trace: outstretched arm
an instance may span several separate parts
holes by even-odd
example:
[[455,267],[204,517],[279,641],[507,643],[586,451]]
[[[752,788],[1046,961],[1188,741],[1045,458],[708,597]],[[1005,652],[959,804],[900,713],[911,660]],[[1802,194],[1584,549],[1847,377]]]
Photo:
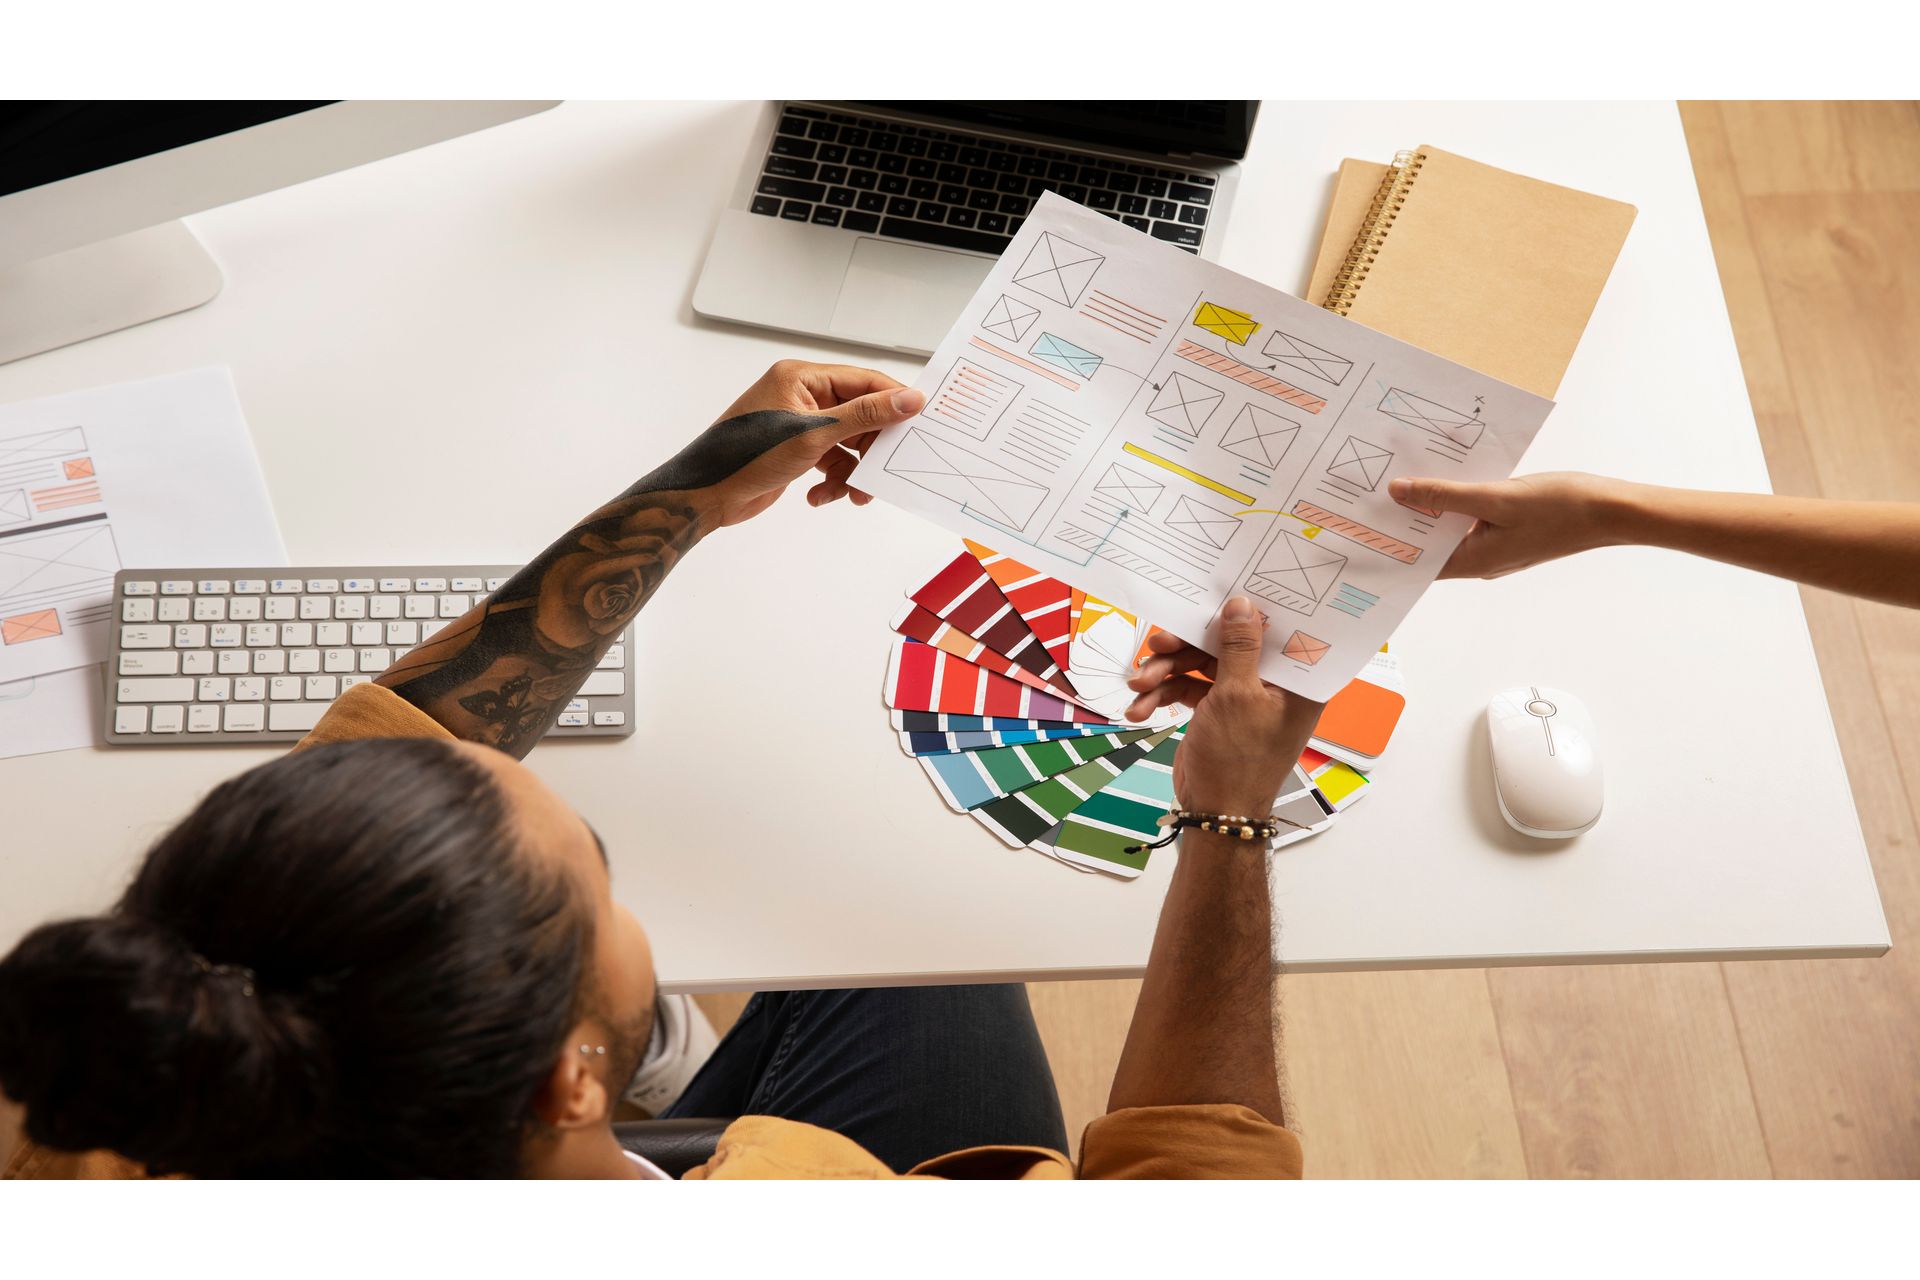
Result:
[[678,454],[577,524],[482,603],[388,668],[377,680],[462,738],[484,742],[523,757],[549,728],[620,632],[647,602],[674,566],[705,534],[765,511],[791,482],[816,469],[824,476],[807,493],[812,506],[849,496],[858,505],[869,500],[844,483],[874,432],[917,413],[922,396],[871,370],[788,361],[777,364],[710,427]]
[[[1207,1104],[1242,1104],[1276,1124],[1285,1124],[1273,1012],[1273,942],[1268,853],[1265,846],[1204,832],[1185,831],[1155,934],[1140,995],[1110,1093],[1108,1111],[1137,1107]],[[1321,706],[1264,684],[1257,675],[1265,621],[1246,597],[1235,597],[1224,610],[1218,661],[1161,632],[1150,640],[1156,652],[1130,681],[1140,696],[1128,713],[1137,719],[1175,700],[1197,706],[1175,758],[1174,789],[1179,805],[1189,810],[1250,816],[1267,814],[1319,718]],[[1215,677],[1211,683],[1184,674],[1196,669]]]
[[1644,544],[1682,551],[1810,585],[1909,607],[1920,607],[1920,504],[1858,502],[1664,488],[1576,473],[1546,473],[1483,485],[1432,479],[1395,478],[1390,487],[1393,498],[1421,508],[1472,515],[1479,522],[1451,557],[1441,576],[1492,578],[1577,552],[1610,545]]

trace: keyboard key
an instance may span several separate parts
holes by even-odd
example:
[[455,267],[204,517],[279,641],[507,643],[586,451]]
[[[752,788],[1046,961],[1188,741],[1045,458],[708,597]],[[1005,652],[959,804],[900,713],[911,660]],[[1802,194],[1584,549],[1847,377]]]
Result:
[[193,600],[192,613],[193,619],[197,621],[225,621],[227,600],[220,598],[210,598],[204,597]]
[[172,643],[176,649],[194,649],[206,647],[207,639],[207,628],[205,624],[190,623],[177,625],[173,628]]
[[183,727],[186,709],[178,705],[161,705],[151,709],[151,731],[156,734],[165,733],[179,733]]
[[843,229],[866,233],[878,231],[880,219],[872,213],[850,212],[843,216],[841,225]]
[[817,120],[810,125],[807,136],[811,139],[831,141],[838,135],[838,126],[824,120]]
[[[822,184],[774,177],[762,177],[756,187],[758,194],[813,202],[823,198],[826,189]],[[388,589],[383,582],[382,590]],[[401,591],[406,588],[393,588]]]
[[832,188],[827,195],[827,205],[843,209],[850,208],[854,205],[856,193],[849,187],[842,186]]
[[[190,601],[180,598],[162,598],[157,605],[157,622],[175,622],[186,621],[190,616]],[[292,601],[285,602],[290,606]]]
[[201,678],[198,682],[198,701],[203,703],[218,702],[225,702],[229,700],[231,689],[231,680],[226,677],[212,676]]
[[615,727],[624,725],[627,717],[623,711],[613,710],[607,711],[598,711],[593,714],[593,722],[596,726]]
[[259,598],[245,597],[236,597],[228,604],[228,618],[234,621],[245,622],[260,619],[263,603]]
[[999,204],[999,211],[1004,214],[1019,216],[1027,213],[1031,202],[1023,195],[1014,194],[1001,196]]
[[928,221],[940,222],[945,220],[948,206],[932,202],[924,202],[919,205],[917,216]]
[[209,642],[212,647],[223,649],[236,649],[243,644],[243,625],[236,623],[218,623],[210,626]]
[[[230,704],[224,710],[222,726],[226,732],[259,732],[264,726],[264,708],[258,705],[248,705]],[[324,713],[324,706],[318,709]]]
[[163,580],[160,585],[160,591],[161,595],[180,596],[193,594],[193,585],[192,581],[172,580]]
[[392,651],[381,647],[361,648],[358,653],[358,668],[360,672],[377,673],[384,671],[392,662]]
[[365,597],[355,596],[340,596],[333,599],[333,614],[335,618],[345,620],[359,619],[365,617],[367,601]]
[[147,732],[148,722],[148,710],[145,706],[117,707],[115,715],[115,731],[122,734],[141,734]]
[[337,696],[337,684],[334,675],[313,675],[306,678],[304,689],[306,698],[310,700],[321,700],[330,701]]
[[269,681],[269,698],[275,701],[298,700],[304,683],[301,678],[293,676],[274,676]]
[[597,670],[590,674],[577,691],[579,696],[617,696],[625,693],[625,674],[622,672]]
[[847,155],[847,147],[843,142],[824,145],[819,148],[818,158],[823,164],[844,165]]
[[1157,220],[1173,220],[1176,216],[1176,207],[1172,202],[1164,200],[1150,200],[1147,212],[1148,216]]
[[938,199],[940,189],[938,185],[932,182],[924,180],[918,180],[910,182],[907,194],[914,199],[922,201],[930,201]]
[[[1005,247],[1006,241],[1003,237],[985,234],[949,224],[934,224],[889,217],[882,221],[879,230],[885,236],[924,243],[996,254]],[[972,210],[959,210],[970,215]]]
[[263,701],[266,696],[266,678],[259,676],[242,676],[234,680],[233,699],[239,702],[254,702]]
[[283,621],[295,618],[297,611],[297,603],[294,599],[285,597],[270,597],[263,602],[263,617],[271,621]]
[[219,652],[216,656],[216,671],[222,675],[246,675],[251,669],[251,655],[243,650],[232,649]]
[[485,592],[486,588],[482,579],[477,577],[453,577],[450,582],[450,589],[455,592],[463,592],[472,594]]
[[978,215],[976,209],[965,207],[956,207],[949,210],[948,221],[949,225],[966,228],[975,227]]
[[1179,207],[1179,220],[1183,223],[1198,226],[1205,224],[1208,211],[1204,208],[1188,205]]
[[209,650],[201,650],[181,654],[181,674],[187,676],[202,676],[212,674],[215,666],[215,655]]
[[201,580],[196,585],[197,592],[202,595],[226,595],[230,593],[230,583],[223,579],[214,579],[212,580]]
[[623,666],[625,659],[625,649],[623,645],[615,644],[609,648],[596,665],[600,669],[617,669]]
[[221,708],[213,706],[194,706],[188,708],[187,729],[188,733],[205,733],[219,730]]
[[1142,194],[1151,197],[1163,197],[1167,195],[1169,188],[1169,184],[1164,178],[1156,177],[1143,177],[1140,182],[1139,189]]
[[306,646],[313,643],[313,629],[311,623],[301,622],[289,622],[281,625],[280,643],[284,646],[290,648]]
[[294,649],[287,652],[287,669],[289,673],[300,674],[308,674],[318,672],[320,668],[320,652],[316,649]]
[[876,192],[861,192],[857,199],[857,208],[863,212],[876,213],[885,211],[887,199]]
[[404,593],[413,590],[412,582],[410,578],[401,577],[397,578],[390,577],[379,579],[378,586],[379,591],[384,592]]
[[843,212],[838,208],[825,205],[821,205],[814,208],[810,221],[816,225],[835,226],[839,224]]
[[157,594],[158,587],[156,582],[141,580],[131,580],[123,583],[122,591],[125,596],[152,596]]
[[556,719],[556,727],[587,727],[589,723],[589,714],[584,711],[576,711],[568,710],[560,713]]
[[1155,238],[1184,246],[1198,246],[1201,240],[1201,233],[1198,228],[1167,222],[1154,222],[1150,232]]
[[979,229],[983,231],[1004,234],[1007,227],[1007,219],[1005,215],[1000,213],[981,213],[979,219]]
[[278,628],[275,624],[263,622],[246,624],[245,643],[248,648],[261,648],[274,645],[278,642]]
[[115,686],[115,702],[120,703],[152,703],[161,702],[184,703],[193,701],[196,683],[192,678],[173,678],[120,679]]
[[492,577],[487,580],[485,591],[492,592],[497,591],[504,585],[507,580],[505,577]]
[[375,583],[374,579],[356,578],[348,578],[343,581],[342,588],[345,592],[352,594],[371,594],[375,589]]
[[239,579],[234,581],[233,585],[235,593],[243,595],[261,595],[268,589],[266,580],[246,579]]
[[299,594],[303,586],[302,581],[295,579],[275,579],[270,581],[270,590],[273,594],[282,595]]
[[[326,712],[327,703],[286,703],[271,705],[267,708],[268,716],[268,728],[275,732],[294,731],[305,732],[312,729]],[[260,708],[244,708],[230,707],[228,711],[247,710],[258,714]]]
[[123,600],[121,618],[122,622],[141,623],[154,621],[155,601],[151,599],[134,598]]
[[888,202],[887,212],[894,217],[909,218],[915,216],[917,207],[915,202],[905,197],[895,197]]
[[784,220],[803,222],[808,220],[812,206],[802,200],[787,200],[783,206],[780,217]]
[[388,619],[400,617],[402,598],[392,595],[373,596],[369,602],[369,617],[376,619]]
[[1129,215],[1123,215],[1120,220],[1126,225],[1140,231],[1145,232],[1150,230],[1151,224],[1146,218]]
[[803,159],[811,159],[815,157],[818,144],[811,140],[783,135],[776,135],[769,150],[773,155],[797,157]]
[[933,161],[926,159],[916,159],[908,162],[906,171],[909,178],[928,179],[935,177],[939,167]]
[[351,626],[351,642],[356,648],[380,644],[383,629],[380,622],[354,622]]
[[387,624],[385,640],[389,646],[398,647],[411,646],[419,643],[418,624],[412,621],[396,621]]
[[1096,210],[1107,211],[1116,210],[1118,198],[1115,192],[1103,189],[1092,190],[1087,201],[1088,207]]
[[317,623],[314,630],[314,642],[318,647],[341,646],[348,643],[348,625],[340,622]]
[[1084,204],[1089,194],[1088,188],[1076,183],[1071,184],[1064,184],[1056,188],[1057,193],[1064,198],[1075,202]]
[[323,651],[323,671],[331,673],[353,672],[356,668],[356,651],[349,648],[330,648]]
[[908,180],[903,176],[898,175],[882,174],[880,176],[877,190],[884,195],[903,195],[908,187]]
[[751,202],[750,209],[752,213],[770,216],[778,216],[781,205],[780,200],[770,196],[756,195]]
[[435,617],[436,612],[436,602],[433,596],[416,594],[405,597],[405,617],[414,619]]
[[907,159],[897,154],[883,154],[878,157],[875,166],[883,176],[893,176],[904,175],[907,167]]
[[333,593],[339,591],[339,582],[335,579],[325,578],[307,579],[306,590],[310,593]]
[[180,655],[169,649],[153,652],[124,652],[120,654],[118,674],[122,676],[156,676],[177,674]]
[[1210,205],[1213,192],[1209,188],[1179,183],[1171,184],[1169,195],[1176,200],[1202,205]]
[[970,192],[966,204],[974,210],[994,211],[997,207],[997,197],[993,191],[982,189],[977,189]]
[[777,126],[777,134],[804,137],[807,129],[807,121],[794,114],[784,114]]

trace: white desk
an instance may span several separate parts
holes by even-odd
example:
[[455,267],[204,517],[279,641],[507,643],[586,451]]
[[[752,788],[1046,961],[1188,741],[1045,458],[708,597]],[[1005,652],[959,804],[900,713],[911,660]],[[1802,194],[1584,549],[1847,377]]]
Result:
[[[229,276],[225,293],[204,309],[0,369],[0,402],[221,362],[233,367],[294,564],[523,559],[698,431],[776,356],[853,360],[910,377],[908,361],[694,320],[690,288],[759,107],[565,105],[545,115],[216,211],[192,221]],[[1410,676],[1410,707],[1376,791],[1328,832],[1276,858],[1282,960],[1301,969],[1882,953],[1889,941],[1795,589],[1788,585],[1659,552],[1622,548],[1493,583],[1441,583],[1395,637]],[[618,891],[651,927],[664,980],[681,989],[1131,975],[1140,972],[1172,858],[1132,884],[1072,872],[1033,852],[1010,852],[972,821],[947,811],[889,730],[878,687],[899,592],[954,540],[893,508],[810,510],[792,496],[758,521],[710,539],[672,578],[636,626],[641,731],[625,743],[553,744],[532,759],[607,838]],[[1677,485],[1763,490],[1768,484],[1676,112],[1671,105],[1273,106],[1260,119],[1223,261],[1280,287],[1302,288],[1336,161],[1427,143],[1638,204],[1641,214],[1527,469],[1575,467]],[[268,757],[264,750],[89,750],[0,762],[6,813],[0,948],[40,920],[108,905],[144,846],[213,782]],[[1565,847],[1528,842],[1503,826],[1491,796],[1480,712],[1496,688],[1538,681],[1585,695],[1607,745],[1608,811],[1597,829]]]

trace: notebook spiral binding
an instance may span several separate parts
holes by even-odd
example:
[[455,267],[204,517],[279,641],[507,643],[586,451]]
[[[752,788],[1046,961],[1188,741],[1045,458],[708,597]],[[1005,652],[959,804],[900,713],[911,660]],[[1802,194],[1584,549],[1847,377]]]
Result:
[[1360,231],[1329,288],[1323,307],[1341,316],[1347,314],[1365,281],[1427,158],[1425,152],[1401,151],[1395,155],[1369,207]]

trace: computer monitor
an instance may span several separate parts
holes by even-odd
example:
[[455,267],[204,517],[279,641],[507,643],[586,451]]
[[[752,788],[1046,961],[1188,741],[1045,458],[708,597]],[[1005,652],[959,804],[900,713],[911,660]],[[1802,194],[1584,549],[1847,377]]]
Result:
[[218,266],[180,220],[183,216],[546,110],[553,102],[21,102],[0,104],[0,364],[202,305],[217,294],[223,282]]

